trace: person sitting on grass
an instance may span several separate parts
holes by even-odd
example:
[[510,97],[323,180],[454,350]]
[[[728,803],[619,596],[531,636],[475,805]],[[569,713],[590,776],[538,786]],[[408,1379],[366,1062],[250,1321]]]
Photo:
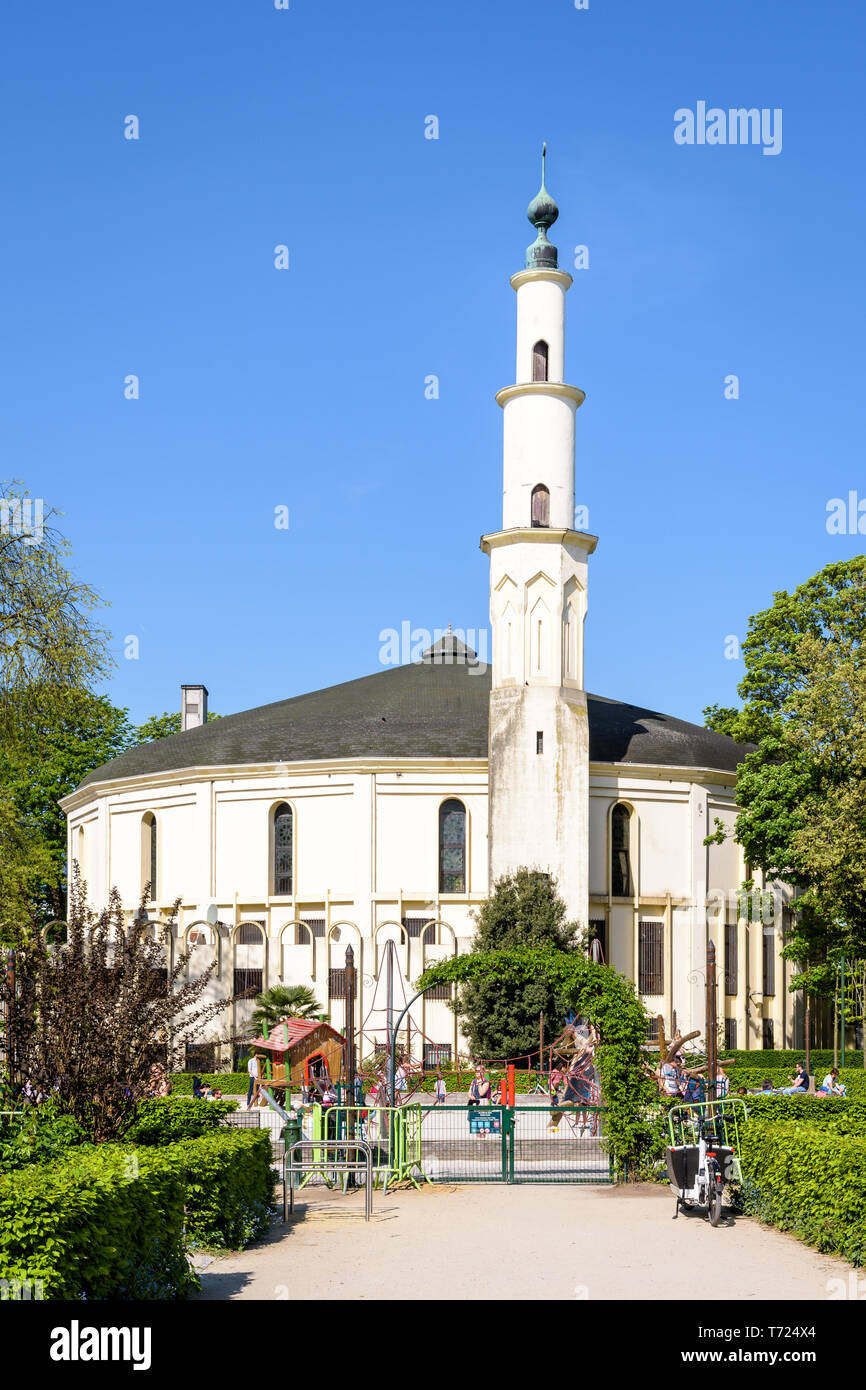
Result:
[[843,1096],[847,1096],[847,1087],[839,1082],[839,1072],[837,1067],[833,1067],[824,1078],[816,1093],[818,1095]]
[[799,1062],[796,1065],[796,1073],[795,1077],[789,1079],[789,1086],[781,1089],[780,1094],[785,1095],[804,1094],[808,1092],[810,1082],[810,1078],[803,1063]]

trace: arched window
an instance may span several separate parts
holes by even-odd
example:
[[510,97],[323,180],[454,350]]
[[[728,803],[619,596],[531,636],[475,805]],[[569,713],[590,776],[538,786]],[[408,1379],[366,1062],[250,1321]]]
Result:
[[273,891],[275,895],[290,895],[293,890],[293,810],[287,803],[282,803],[275,808],[273,820]]
[[536,382],[546,382],[548,378],[548,367],[549,351],[547,341],[540,340],[533,346],[532,359],[532,380]]
[[439,891],[445,893],[462,893],[466,891],[466,811],[462,802],[456,799],[449,799],[440,805],[439,820]]
[[611,822],[611,894],[616,897],[632,897],[632,877],[630,859],[630,811],[624,804],[617,804],[612,811]]
[[548,488],[542,484],[538,484],[533,488],[531,498],[531,527],[550,527],[550,497]]
[[142,819],[141,854],[141,867],[142,887],[146,883],[150,883],[149,901],[156,902],[158,898],[158,830],[156,818],[153,813],[147,812]]

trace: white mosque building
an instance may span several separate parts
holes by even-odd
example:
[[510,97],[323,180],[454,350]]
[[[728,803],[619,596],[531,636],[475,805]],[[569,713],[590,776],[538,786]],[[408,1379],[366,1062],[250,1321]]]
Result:
[[[345,948],[354,946],[364,1053],[385,1039],[384,996],[377,980],[388,940],[394,942],[400,977],[395,998],[401,1006],[426,962],[470,948],[475,913],[499,875],[526,864],[554,874],[571,916],[600,941],[605,961],[634,981],[649,1012],[688,1032],[705,1024],[705,946],[712,937],[718,960],[718,1009],[728,1048],[794,1047],[802,1038],[802,1019],[788,988],[791,967],[780,955],[785,912],[763,926],[745,921],[736,894],[747,871],[733,837],[705,846],[716,820],[733,829],[740,748],[726,737],[676,718],[586,692],[583,654],[590,560],[598,538],[575,529],[575,419],[585,393],[565,380],[565,307],[571,282],[546,234],[559,214],[543,180],[527,213],[538,234],[512,284],[517,308],[515,381],[497,393],[504,429],[501,527],[481,538],[490,562],[491,670],[454,636],[435,642],[419,661],[209,722],[205,686],[182,687],[182,733],[132,749],[89,775],[65,801],[70,860],[79,860],[93,903],[103,903],[115,884],[131,914],[147,881],[152,884],[149,917],[158,925],[180,899],[178,926],[166,934],[170,954],[193,943],[192,971],[217,956],[214,989],[222,995],[282,983],[311,985],[337,1028],[344,1022]],[[439,1066],[466,1051],[445,988],[413,1005],[412,1052]],[[236,1002],[226,1031],[242,1029],[252,1005]]]

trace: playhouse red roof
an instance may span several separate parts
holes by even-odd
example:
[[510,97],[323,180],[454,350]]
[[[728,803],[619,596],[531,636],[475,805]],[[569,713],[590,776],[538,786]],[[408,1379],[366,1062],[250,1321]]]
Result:
[[278,1052],[286,1052],[318,1030],[324,1030],[342,1043],[345,1038],[327,1023],[316,1020],[288,1019],[276,1025],[271,1031],[268,1038],[260,1037],[253,1040],[250,1046],[257,1049]]

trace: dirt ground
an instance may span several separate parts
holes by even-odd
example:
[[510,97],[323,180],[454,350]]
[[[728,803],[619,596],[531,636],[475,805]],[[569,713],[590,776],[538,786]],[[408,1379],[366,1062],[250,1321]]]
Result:
[[620,1300],[674,1297],[687,1300],[707,1297],[701,1281],[684,1277],[684,1271],[701,1267],[712,1270],[713,1295],[719,1300],[826,1300],[830,1279],[847,1280],[851,1267],[841,1260],[821,1255],[791,1237],[727,1213],[724,1225],[712,1230],[705,1218],[684,1214],[673,1222],[674,1203],[668,1187],[620,1187],[504,1185],[441,1186],[374,1194],[372,1221],[364,1223],[362,1194],[337,1195],[319,1187],[301,1192],[287,1227],[278,1222],[265,1240],[241,1253],[217,1258],[203,1272],[200,1299],[453,1300],[536,1298],[564,1300]]

